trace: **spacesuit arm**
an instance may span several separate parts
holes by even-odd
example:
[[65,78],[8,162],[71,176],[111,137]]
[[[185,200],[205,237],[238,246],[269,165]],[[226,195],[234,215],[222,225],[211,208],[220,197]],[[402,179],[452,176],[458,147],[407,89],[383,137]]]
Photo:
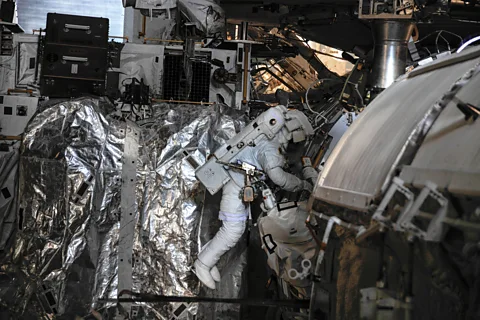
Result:
[[293,175],[284,171],[281,167],[277,167],[266,170],[268,176],[272,181],[274,183],[283,189],[288,191],[295,192],[299,191],[304,190],[312,191],[312,187],[309,183],[305,181],[300,179]]
[[291,174],[284,171],[283,167],[285,164],[285,157],[279,152],[280,144],[278,141],[263,141],[258,144],[256,149],[258,162],[261,166],[273,183],[285,190],[293,192],[304,190],[308,190],[311,191],[312,187],[308,182],[302,180]]

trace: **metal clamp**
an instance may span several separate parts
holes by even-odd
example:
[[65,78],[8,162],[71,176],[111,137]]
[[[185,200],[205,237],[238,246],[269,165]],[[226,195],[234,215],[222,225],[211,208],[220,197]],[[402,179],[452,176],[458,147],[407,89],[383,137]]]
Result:
[[312,265],[311,261],[308,259],[304,259],[301,264],[303,270],[301,271],[303,272],[298,272],[297,270],[293,268],[288,270],[288,275],[292,280],[301,279],[305,279],[308,275]]
[[224,162],[220,160],[216,160],[217,163],[222,165],[229,169],[231,169],[244,174],[248,176],[255,177],[253,176],[262,177],[266,174],[263,171],[256,169],[256,167],[252,165],[245,162],[242,162],[239,164]]
[[[397,221],[402,229],[423,240],[437,242],[441,241],[443,230],[443,222],[446,218],[448,206],[448,201],[441,193],[437,191],[437,185],[430,181],[427,181],[424,187],[413,204],[410,210],[406,211],[404,210]],[[419,226],[414,223],[414,219],[419,215],[421,206],[423,205],[428,198],[434,199],[440,207],[435,214],[433,218],[429,223],[426,231],[421,229]]]
[[394,196],[397,192],[402,194],[406,198],[406,202],[399,216],[400,217],[406,213],[404,212],[409,212],[413,204],[414,200],[414,195],[409,189],[404,186],[404,181],[398,177],[394,177],[392,183],[386,193],[377,209],[373,215],[372,219],[379,222],[381,226],[389,228],[391,227],[397,231],[404,231],[401,227],[397,222],[398,220],[393,221],[391,216],[385,215],[385,211],[388,205]]

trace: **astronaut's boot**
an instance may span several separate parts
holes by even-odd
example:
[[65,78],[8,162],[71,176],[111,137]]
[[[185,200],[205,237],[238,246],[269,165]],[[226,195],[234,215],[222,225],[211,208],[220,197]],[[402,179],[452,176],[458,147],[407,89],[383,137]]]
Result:
[[212,277],[215,280],[213,281],[220,282],[221,280],[221,276],[219,271],[217,267],[215,266],[214,265],[210,271],[210,273]]
[[[221,278],[221,277],[220,273],[218,269],[215,265],[211,268],[210,273],[215,282],[220,282]],[[205,244],[202,248],[202,251],[210,244],[211,240]]]
[[215,290],[216,286],[215,287],[215,282],[210,272],[211,268],[207,266],[198,259],[197,259],[194,264],[195,269],[195,273],[199,279],[204,285],[213,290]]

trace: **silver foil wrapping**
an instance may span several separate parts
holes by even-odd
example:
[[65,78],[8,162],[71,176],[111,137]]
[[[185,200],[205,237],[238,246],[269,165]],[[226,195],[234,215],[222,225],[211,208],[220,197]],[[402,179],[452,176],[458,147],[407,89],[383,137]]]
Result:
[[[124,154],[126,137],[131,132],[139,132],[138,145],[138,158],[133,167],[135,179],[132,212],[134,216],[131,280],[133,292],[189,296],[208,295],[190,269],[199,250],[216,232],[220,224],[218,220],[218,199],[205,197],[204,189],[195,178],[193,165],[203,163],[207,155],[233,136],[244,124],[244,116],[222,106],[155,105],[153,117],[138,124],[125,122],[112,117],[113,105],[102,100],[85,98],[50,105],[40,110],[30,123],[25,133],[20,157],[19,200],[18,218],[20,226],[9,252],[3,259],[0,277],[0,302],[23,319],[36,319],[42,314],[54,314],[61,319],[88,315],[92,308],[103,314],[105,319],[116,312],[115,305],[102,303],[103,298],[116,298],[119,292],[119,266],[119,240],[125,182],[126,158]],[[175,311],[177,319],[192,319],[196,313],[198,319],[238,319],[238,310],[221,305],[185,305],[177,304],[138,304],[131,307],[135,319],[171,319]],[[221,259],[219,265],[222,275],[222,284],[215,294],[224,297],[235,298],[241,294],[244,267],[246,262],[246,243],[242,241]]]

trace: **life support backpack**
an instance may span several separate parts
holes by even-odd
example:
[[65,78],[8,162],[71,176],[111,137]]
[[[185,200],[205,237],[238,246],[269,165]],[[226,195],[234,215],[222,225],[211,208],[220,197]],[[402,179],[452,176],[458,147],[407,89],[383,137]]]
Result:
[[267,254],[267,261],[269,266],[277,275],[277,276],[293,286],[299,288],[306,288],[311,282],[308,277],[312,270],[312,264],[316,249],[316,244],[310,232],[306,226],[305,221],[309,215],[305,209],[306,202],[285,202],[279,204],[258,220],[258,225],[260,234],[262,241],[262,247]]

